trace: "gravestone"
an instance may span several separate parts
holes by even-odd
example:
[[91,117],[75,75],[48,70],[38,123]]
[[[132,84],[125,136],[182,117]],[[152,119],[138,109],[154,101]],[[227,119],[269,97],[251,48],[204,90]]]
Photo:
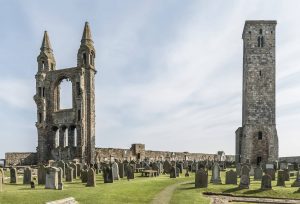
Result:
[[189,172],[188,167],[186,170],[185,177],[189,177]]
[[221,183],[220,172],[220,168],[218,163],[214,163],[212,167],[212,176],[210,182],[214,184],[221,184],[222,182]]
[[5,176],[4,171],[1,167],[0,170],[0,174],[2,179],[0,179],[0,181],[3,185],[4,183],[4,178]]
[[176,167],[176,177],[180,177],[180,168]]
[[76,179],[77,177],[77,168],[76,164],[72,163],[69,165],[73,170],[73,178]]
[[67,167],[65,173],[65,178],[66,182],[73,182],[73,174],[74,176],[73,171],[74,171],[73,168],[69,167]]
[[172,166],[170,172],[170,178],[176,178],[176,167],[174,166]]
[[88,171],[87,182],[86,186],[89,187],[95,187],[96,185],[96,174],[93,168],[90,168]]
[[[63,183],[58,183],[58,190],[63,190]],[[61,174],[62,176],[62,173]]]
[[45,188],[48,189],[57,189],[58,187],[58,168],[52,167],[48,167],[46,170],[46,179]]
[[291,187],[300,187],[300,173],[298,170],[295,181],[292,183]]
[[32,180],[30,183],[31,187],[31,189],[35,189],[35,184]]
[[270,175],[266,174],[262,176],[261,185],[261,189],[266,190],[272,189],[272,179]]
[[133,179],[134,179],[134,169],[131,165],[127,165],[127,178],[128,180]]
[[65,178],[65,163],[62,161],[58,161],[56,167],[58,167],[62,168],[63,172],[63,178]]
[[244,164],[241,169],[241,176],[244,175],[248,176],[249,179],[250,176],[250,167],[249,169],[248,165]]
[[58,184],[62,183],[63,181],[63,171],[61,167],[58,167]]
[[261,180],[263,175],[263,171],[261,167],[256,167],[254,170],[254,180]]
[[283,170],[278,170],[277,181],[277,186],[285,186],[285,174]]
[[115,162],[114,161],[112,165],[111,165],[113,177],[113,180],[119,180],[119,171],[118,164]]
[[232,184],[237,185],[237,172],[236,172],[232,170],[228,171],[227,170],[226,175],[225,184]]
[[113,177],[112,168],[109,166],[105,166],[103,169],[103,173],[104,183],[113,183]]
[[198,170],[198,163],[196,162],[195,161],[192,165],[192,170],[191,168],[192,172],[197,172]]
[[16,168],[10,168],[10,183],[15,184],[17,183],[17,172]]
[[208,174],[204,169],[200,169],[196,172],[195,179],[195,188],[207,188],[208,184]]
[[176,167],[179,168],[179,173],[182,173],[183,171],[183,163],[180,162],[176,164]]
[[236,172],[239,178],[241,175],[241,165],[242,164],[238,163],[236,165]]
[[32,177],[32,172],[31,168],[27,167],[28,168],[25,168],[23,176],[23,183],[24,185],[29,184],[31,183]]
[[165,160],[163,164],[164,173],[170,173],[172,166],[169,161]]
[[45,185],[46,175],[46,169],[44,165],[39,165],[38,170],[38,185]]
[[282,170],[284,171],[285,181],[289,181],[290,179],[289,170],[287,169]]
[[283,170],[288,168],[288,164],[284,162],[285,163],[280,163],[280,170]]
[[240,180],[239,188],[244,189],[249,189],[250,181],[249,176],[246,174],[242,174]]
[[119,169],[119,176],[120,178],[124,178],[125,176],[124,164],[123,163],[119,163],[118,165]]
[[80,177],[81,175],[81,164],[79,163],[76,164],[77,172],[77,177]]
[[88,175],[88,170],[84,169],[82,169],[81,172],[81,179],[82,183],[86,183],[88,178],[87,179]]
[[272,180],[275,180],[275,170],[271,168],[266,168],[265,173],[271,176]]
[[3,189],[2,185],[3,187],[3,182],[2,181],[4,176],[0,168],[0,191],[1,193]]

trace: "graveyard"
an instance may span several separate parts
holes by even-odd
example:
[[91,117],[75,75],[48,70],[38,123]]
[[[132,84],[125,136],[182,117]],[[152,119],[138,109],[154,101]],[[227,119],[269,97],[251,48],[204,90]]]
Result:
[[[282,203],[283,198],[288,203],[296,203],[300,202],[300,179],[298,171],[288,171],[288,178],[280,179],[278,173],[273,181],[270,176],[265,174],[264,176],[269,177],[269,181],[265,182],[263,178],[262,169],[249,170],[248,166],[241,167],[239,177],[234,168],[221,169],[218,165],[211,166],[212,170],[207,169],[202,171],[202,168],[193,171],[192,165],[186,169],[190,169],[189,176],[186,176],[184,170],[173,178],[171,173],[164,173],[166,169],[162,169],[158,176],[148,177],[142,176],[142,172],[134,173],[130,180],[127,174],[126,177],[120,178],[121,174],[111,181],[107,182],[103,171],[96,169],[94,185],[88,186],[89,181],[75,175],[69,176],[67,172],[65,176],[62,175],[63,190],[57,190],[45,189],[45,185],[36,183],[33,189],[30,183],[25,184],[26,172],[18,174],[16,183],[12,184],[10,180],[10,171],[4,171],[4,182],[1,186],[2,190],[0,198],[0,203],[46,203],[55,200],[59,200],[72,197],[79,203],[158,203],[159,200],[166,199],[170,203],[211,203],[211,200],[218,199],[225,200],[227,199],[240,202],[245,199],[254,197],[263,199],[280,198],[271,203]],[[39,180],[39,175],[32,174],[30,180],[35,181]],[[250,177],[248,181],[241,186],[243,176]],[[203,174],[209,179],[197,179],[198,174]],[[290,187],[298,180],[296,187]],[[165,190],[174,186],[169,192]],[[68,177],[72,177],[71,181],[67,181]],[[50,188],[60,188],[56,186]],[[263,187],[262,183],[266,183]]]
[[[168,2],[161,7],[154,3],[125,3],[121,1],[116,5],[102,1],[85,4],[71,4],[62,1],[56,4],[66,8],[59,11],[55,3],[37,4],[7,4],[2,13],[9,20],[4,25],[4,35],[0,39],[0,61],[9,68],[2,72],[4,78],[11,73],[20,76],[0,83],[1,122],[0,157],[0,204],[165,204],[219,204],[260,203],[289,204],[300,203],[300,161],[298,139],[300,113],[296,107],[300,102],[294,100],[300,92],[299,71],[294,68],[300,65],[300,61],[284,62],[291,60],[290,56],[297,56],[296,41],[291,32],[298,38],[297,30],[289,30],[291,19],[299,19],[299,16],[284,18],[289,12],[284,15],[275,15],[272,6],[257,1],[252,8],[246,3],[204,3]],[[10,32],[9,27],[19,23],[23,25]],[[75,17],[83,23],[73,23]],[[61,17],[55,13],[60,13],[69,17]],[[17,53],[21,59],[14,60]],[[223,6],[227,12],[222,15]],[[277,123],[277,111],[280,117]]]

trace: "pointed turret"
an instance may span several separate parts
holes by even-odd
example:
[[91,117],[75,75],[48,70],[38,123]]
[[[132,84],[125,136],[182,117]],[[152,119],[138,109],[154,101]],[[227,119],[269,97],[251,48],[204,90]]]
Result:
[[93,42],[91,34],[91,31],[89,25],[88,21],[87,23],[86,21],[85,24],[84,29],[81,41],[82,44],[94,43]]
[[46,31],[44,31],[44,35],[42,43],[40,50],[43,51],[51,51],[52,53],[52,49],[48,34],[48,32]]
[[85,24],[80,47],[78,51],[77,58],[77,65],[81,67],[89,67],[93,69],[95,69],[94,63],[95,55],[95,49],[93,45],[93,41],[92,39],[90,27],[88,22],[85,22]]
[[45,31],[44,34],[41,47],[40,49],[40,53],[37,59],[38,63],[38,68],[39,72],[42,71],[48,71],[55,70],[56,63],[55,60],[52,48],[47,31]]

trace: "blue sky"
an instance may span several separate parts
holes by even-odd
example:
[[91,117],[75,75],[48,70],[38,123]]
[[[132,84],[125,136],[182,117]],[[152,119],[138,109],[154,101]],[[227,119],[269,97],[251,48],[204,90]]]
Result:
[[234,154],[235,146],[235,131],[241,124],[242,92],[242,31],[245,20],[265,19],[278,21],[276,41],[277,89],[277,127],[279,138],[279,156],[300,155],[299,133],[300,129],[300,40],[299,13],[300,1],[278,1],[274,0],[260,1],[190,1],[137,1],[30,1],[3,1],[0,8],[0,65],[1,69],[0,92],[0,158],[4,157],[5,152],[21,151],[35,151],[37,144],[37,132],[35,127],[36,109],[33,97],[35,90],[35,74],[37,70],[36,58],[39,52],[44,30],[48,30],[58,68],[71,67],[76,65],[76,57],[85,21],[89,21],[96,49],[96,67],[98,71],[96,78],[96,143],[98,147],[116,147],[127,148],[133,143],[146,143],[146,149],[214,153],[219,150],[223,150],[228,154]]

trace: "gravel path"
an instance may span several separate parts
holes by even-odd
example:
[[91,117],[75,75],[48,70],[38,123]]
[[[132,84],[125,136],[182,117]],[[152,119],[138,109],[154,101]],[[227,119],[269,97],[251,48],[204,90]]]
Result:
[[166,204],[170,203],[170,201],[172,197],[174,191],[179,185],[187,183],[189,183],[192,181],[186,181],[184,182],[173,184],[169,186],[168,186],[158,193],[154,198],[151,203],[152,204]]

